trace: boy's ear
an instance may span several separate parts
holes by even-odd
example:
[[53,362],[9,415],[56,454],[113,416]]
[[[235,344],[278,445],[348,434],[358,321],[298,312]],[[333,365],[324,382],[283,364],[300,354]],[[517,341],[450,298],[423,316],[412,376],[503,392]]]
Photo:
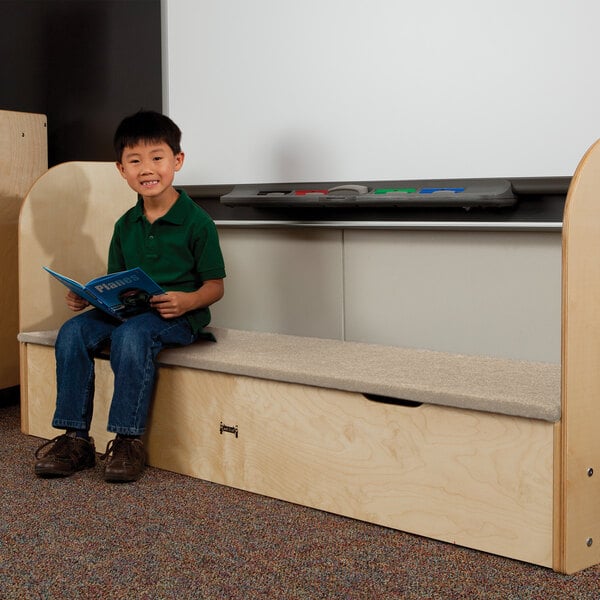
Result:
[[185,156],[184,152],[179,152],[179,153],[175,155],[176,162],[175,165],[175,171],[179,171],[182,167],[184,162]]
[[116,167],[119,172],[124,179],[125,177],[124,168],[121,162],[117,161],[115,164]]

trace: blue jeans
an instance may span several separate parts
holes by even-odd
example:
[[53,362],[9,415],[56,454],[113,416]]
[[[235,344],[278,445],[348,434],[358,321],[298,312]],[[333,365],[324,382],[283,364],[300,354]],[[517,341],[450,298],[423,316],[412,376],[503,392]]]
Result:
[[197,339],[185,317],[168,320],[151,311],[130,318],[123,323],[111,319],[98,310],[92,309],[76,316],[65,322],[59,331],[55,347],[57,382],[57,401],[52,426],[59,429],[82,429],[89,430],[92,417],[95,384],[94,353],[110,341],[110,361],[114,376],[114,389],[108,418],[107,431],[129,435],[142,435],[145,430],[147,417],[153,393],[156,374],[155,358],[164,347],[189,345]]

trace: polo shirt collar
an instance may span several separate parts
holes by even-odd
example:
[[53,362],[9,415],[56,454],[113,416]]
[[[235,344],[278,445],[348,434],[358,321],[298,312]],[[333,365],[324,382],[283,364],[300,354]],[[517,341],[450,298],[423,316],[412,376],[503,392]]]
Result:
[[[188,210],[187,204],[191,201],[185,191],[181,189],[177,189],[179,195],[176,201],[169,211],[160,219],[177,225],[185,222]],[[140,220],[144,215],[143,204],[143,200],[141,196],[138,196],[138,200],[136,204],[133,208],[132,216],[134,220]]]

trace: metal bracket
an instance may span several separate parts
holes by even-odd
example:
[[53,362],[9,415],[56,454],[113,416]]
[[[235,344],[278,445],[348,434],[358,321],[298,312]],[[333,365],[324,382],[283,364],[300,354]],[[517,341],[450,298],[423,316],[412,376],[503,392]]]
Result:
[[222,436],[223,432],[225,432],[234,434],[237,439],[238,437],[238,426],[231,426],[225,425],[222,421],[220,424],[220,433]]

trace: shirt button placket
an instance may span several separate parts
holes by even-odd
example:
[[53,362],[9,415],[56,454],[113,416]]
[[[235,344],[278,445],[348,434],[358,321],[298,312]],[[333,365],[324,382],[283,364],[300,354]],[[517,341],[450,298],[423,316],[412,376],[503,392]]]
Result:
[[156,236],[151,232],[147,235],[146,252],[146,258],[153,259],[157,258],[158,254],[156,240]]

